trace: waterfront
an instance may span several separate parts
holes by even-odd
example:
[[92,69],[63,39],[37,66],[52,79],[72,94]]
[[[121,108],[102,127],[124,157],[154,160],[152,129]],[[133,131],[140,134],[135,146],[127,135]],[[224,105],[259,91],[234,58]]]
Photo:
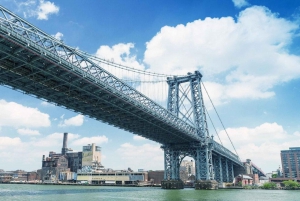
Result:
[[37,185],[15,184],[0,184],[0,201],[7,201],[55,201],[59,200],[70,201],[82,200],[87,201],[100,200],[118,201],[122,200],[127,201],[135,200],[150,201],[154,200],[157,201],[196,201],[200,200],[215,201],[236,201],[234,200],[253,201],[259,200],[268,201],[272,201],[276,200],[285,201],[294,201],[299,200],[300,191],[296,190],[286,191],[288,190],[214,190],[216,191],[208,190],[196,190],[192,189],[176,190],[163,190],[159,188],[143,187],[115,187],[93,186],[72,186],[50,185]]

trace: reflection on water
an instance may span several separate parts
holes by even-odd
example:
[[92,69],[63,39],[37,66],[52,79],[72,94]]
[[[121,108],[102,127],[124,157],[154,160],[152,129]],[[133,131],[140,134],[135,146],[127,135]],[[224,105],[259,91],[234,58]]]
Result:
[[92,200],[103,201],[101,200],[118,201],[122,200],[127,201],[131,200],[152,201],[174,201],[218,201],[257,201],[272,201],[276,200],[285,201],[293,201],[300,200],[300,190],[289,191],[283,190],[203,190],[186,189],[182,190],[164,190],[154,187],[111,187],[89,186],[72,186],[50,185],[37,185],[15,184],[0,184],[0,201],[21,201],[25,200],[36,201],[61,201],[59,200],[68,201],[75,201],[77,200],[88,201]]

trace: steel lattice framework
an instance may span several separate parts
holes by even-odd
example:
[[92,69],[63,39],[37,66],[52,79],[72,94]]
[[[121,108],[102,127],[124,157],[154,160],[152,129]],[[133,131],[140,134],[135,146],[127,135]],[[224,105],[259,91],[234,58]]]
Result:
[[213,141],[210,137],[208,133],[205,110],[201,88],[201,80],[202,76],[197,70],[194,74],[190,73],[184,77],[178,77],[168,78],[169,91],[168,100],[168,110],[178,117],[180,115],[182,119],[191,124],[196,129],[196,133],[200,140],[199,142],[191,142],[188,144],[166,144],[163,148],[165,152],[165,180],[173,179],[179,179],[179,168],[181,161],[184,156],[190,156],[195,159],[196,171],[196,180],[214,180],[214,176],[212,156]]
[[[178,118],[174,112],[178,106],[170,101],[170,107],[174,108],[168,110],[159,105],[102,68],[101,63],[96,63],[91,59],[81,52],[64,44],[64,43],[45,33],[21,18],[1,6],[0,7],[0,84],[7,86],[20,91],[48,101],[106,123],[165,145],[172,144],[176,144],[189,143],[193,142],[210,144],[209,151],[205,150],[205,154],[216,154],[225,158],[231,161],[236,165],[242,166],[242,164],[237,156],[221,145],[209,138],[205,138],[206,130],[201,127],[202,123],[197,123],[198,127],[185,120],[184,118]],[[193,118],[200,122],[206,121],[200,116],[194,116]],[[193,110],[198,110],[200,105],[195,104]],[[196,87],[193,91],[197,91]],[[207,141],[203,141],[204,137]],[[208,160],[212,160],[210,156]]]

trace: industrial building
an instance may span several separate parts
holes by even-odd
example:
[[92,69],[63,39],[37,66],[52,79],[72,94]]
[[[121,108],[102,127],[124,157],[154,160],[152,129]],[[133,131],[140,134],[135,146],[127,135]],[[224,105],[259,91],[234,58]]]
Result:
[[94,143],[83,146],[82,152],[73,152],[73,150],[67,146],[68,138],[68,133],[64,133],[63,140],[63,144],[62,148],[61,153],[57,153],[52,151],[49,152],[49,157],[45,157],[43,154],[41,177],[43,181],[54,182],[58,180],[76,181],[77,178],[76,173],[79,172],[89,172],[93,169],[104,168],[101,164],[101,147],[95,145]]
[[300,178],[300,147],[290,147],[289,150],[282,150],[281,153],[282,171],[283,173],[283,178],[297,179],[298,181]]

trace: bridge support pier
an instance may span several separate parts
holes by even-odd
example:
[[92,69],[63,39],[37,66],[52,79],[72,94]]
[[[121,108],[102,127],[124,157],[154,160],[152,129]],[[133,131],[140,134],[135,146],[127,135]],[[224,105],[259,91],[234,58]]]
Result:
[[163,189],[182,189],[184,188],[184,184],[182,180],[178,179],[180,180],[163,180],[161,183],[162,190]]
[[218,189],[218,187],[219,183],[215,180],[198,180],[196,181],[195,182],[195,189],[198,190],[204,189],[205,190],[214,190]]

